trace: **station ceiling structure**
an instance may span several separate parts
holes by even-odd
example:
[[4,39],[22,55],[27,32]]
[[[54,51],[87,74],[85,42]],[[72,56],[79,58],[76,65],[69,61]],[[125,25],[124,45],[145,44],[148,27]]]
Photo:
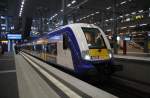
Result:
[[[63,14],[61,13],[64,13],[69,16],[70,16],[74,15],[77,22],[89,22],[90,19],[93,23],[100,22],[103,20],[111,19],[113,17],[113,13],[114,9],[113,10],[114,2],[115,1],[116,9],[116,14],[117,16],[126,15],[130,14],[135,11],[145,10],[149,9],[150,5],[150,1],[148,0],[141,1],[143,0],[1,0],[0,3],[0,14],[2,15],[6,15],[15,17],[16,21],[20,21],[19,12],[20,14],[21,7],[22,2],[24,1],[24,5],[21,12],[22,12],[21,17],[22,18],[28,18],[26,17],[33,18],[43,17],[56,18],[53,16],[62,17]],[[26,20],[22,22],[24,23]]]

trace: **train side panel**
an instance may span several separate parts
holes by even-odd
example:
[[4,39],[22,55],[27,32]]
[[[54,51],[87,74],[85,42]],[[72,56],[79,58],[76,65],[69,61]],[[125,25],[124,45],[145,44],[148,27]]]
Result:
[[74,70],[74,65],[73,64],[72,57],[71,53],[70,48],[69,48],[65,50],[63,48],[63,42],[61,41],[62,42],[58,42],[57,45],[57,53],[58,51],[57,60],[57,64],[62,65],[67,68],[72,69],[70,70]]

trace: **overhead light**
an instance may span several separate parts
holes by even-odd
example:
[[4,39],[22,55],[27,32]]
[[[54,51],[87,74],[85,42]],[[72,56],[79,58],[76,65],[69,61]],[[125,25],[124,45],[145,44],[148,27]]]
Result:
[[8,26],[5,24],[1,24],[1,26]]
[[112,30],[110,29],[105,30],[108,32]]
[[137,11],[140,13],[141,13],[144,11],[142,10]]
[[125,14],[125,16],[129,16],[131,14]]
[[121,5],[126,3],[126,1],[124,1],[120,3]]
[[121,18],[123,18],[123,16],[118,16]]
[[23,8],[23,5],[21,5],[21,8]]
[[148,24],[141,24],[138,26],[146,26]]
[[110,20],[105,20],[107,22]]
[[62,12],[65,10],[62,10],[64,9],[60,10]]
[[87,18],[91,16],[89,15],[88,15]]
[[5,19],[5,17],[3,16],[1,16],[1,19]]
[[132,19],[128,18],[127,17],[126,21],[130,21]]
[[86,17],[83,17],[84,20]]
[[95,14],[92,14],[94,13],[90,14],[92,16]]
[[53,15],[55,16],[59,15],[57,14]]
[[71,2],[72,4],[76,3],[76,0],[74,0]]
[[23,10],[25,2],[25,0],[22,0],[20,8],[19,17],[21,17]]
[[137,13],[135,12],[130,13],[133,15],[134,15]]
[[110,5],[109,7],[105,8],[108,10],[112,8]]
[[109,19],[111,21],[114,19],[111,19],[113,18]]
[[24,9],[22,8],[19,10],[22,11]]
[[137,26],[135,25],[131,26],[128,27],[131,27],[132,28]]
[[121,27],[121,29],[126,29],[128,27]]
[[24,0],[22,1],[22,5],[24,5]]
[[94,13],[99,14],[101,12],[96,12]]
[[71,5],[72,4],[67,4],[67,7],[70,7]]

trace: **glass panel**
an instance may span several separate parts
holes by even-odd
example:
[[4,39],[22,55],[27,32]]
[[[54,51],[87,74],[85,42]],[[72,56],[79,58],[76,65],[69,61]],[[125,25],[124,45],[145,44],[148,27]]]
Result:
[[48,53],[52,55],[57,55],[57,43],[48,43],[47,46],[47,50],[46,48],[47,52]]
[[85,35],[89,48],[92,49],[106,48],[103,37],[102,36],[99,30],[95,28],[90,28],[82,27],[82,29]]

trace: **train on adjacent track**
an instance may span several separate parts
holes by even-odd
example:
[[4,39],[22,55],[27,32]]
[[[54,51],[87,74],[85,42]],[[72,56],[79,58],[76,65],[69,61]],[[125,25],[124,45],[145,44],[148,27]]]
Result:
[[98,27],[92,24],[78,23],[74,23],[76,24],[71,24],[61,27],[58,28],[38,38],[24,44],[20,45],[22,50],[23,51],[27,53],[43,60],[47,62],[49,62],[70,70],[79,75],[92,75],[97,74],[101,75],[108,76],[113,72],[114,65],[113,56],[109,42],[106,36],[102,30]]

